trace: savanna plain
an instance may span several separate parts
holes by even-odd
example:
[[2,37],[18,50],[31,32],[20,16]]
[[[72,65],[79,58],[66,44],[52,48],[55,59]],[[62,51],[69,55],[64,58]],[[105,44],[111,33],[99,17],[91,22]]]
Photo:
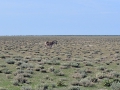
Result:
[[[0,36],[0,90],[120,90],[120,36]],[[58,40],[58,43],[54,45],[50,48],[49,46],[45,46],[45,42],[48,41]]]

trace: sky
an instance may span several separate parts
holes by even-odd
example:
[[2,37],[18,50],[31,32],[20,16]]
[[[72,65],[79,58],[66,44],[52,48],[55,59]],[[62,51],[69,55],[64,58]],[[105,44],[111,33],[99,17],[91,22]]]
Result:
[[120,35],[120,0],[0,0],[0,36],[9,35]]

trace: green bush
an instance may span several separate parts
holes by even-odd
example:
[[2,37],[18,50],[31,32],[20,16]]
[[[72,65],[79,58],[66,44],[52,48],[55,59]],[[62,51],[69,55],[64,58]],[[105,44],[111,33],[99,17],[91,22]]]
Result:
[[80,86],[80,82],[78,81],[74,81],[70,83],[72,84],[70,85],[76,86]]
[[1,87],[0,86],[0,90],[8,90],[8,89]]
[[104,80],[103,83],[104,86],[109,87],[111,86],[112,82],[111,80],[107,79],[108,80]]
[[80,73],[74,73],[72,77],[76,79],[79,79],[84,78],[84,75]]
[[91,77],[91,82],[96,83],[98,82],[98,79],[93,77],[92,79]]
[[15,81],[17,81],[17,82],[22,84],[27,82],[27,80],[24,76],[23,74],[17,74],[16,78],[15,76]]
[[6,67],[6,65],[2,64],[0,64],[0,67]]
[[101,71],[103,71],[107,68],[103,66],[99,66],[97,69]]
[[66,63],[62,63],[60,67],[62,69],[68,69],[71,65],[72,64],[68,62]]
[[8,64],[14,64],[16,62],[12,59],[7,59],[6,62]]
[[60,65],[60,61],[54,60],[47,60],[45,63],[49,65]]
[[14,73],[19,74],[24,73],[24,70],[18,70]]
[[0,68],[0,73],[11,74],[13,72],[11,71],[10,70],[6,68],[2,68],[1,70]]
[[51,85],[52,88],[55,88],[56,86],[55,82],[54,84],[53,82]]
[[113,78],[113,82],[117,82],[115,83],[120,82],[120,79],[118,78],[114,79]]
[[85,78],[80,80],[80,85],[86,87],[93,87],[95,85],[91,82],[92,81],[87,78]]
[[43,73],[47,73],[47,70],[45,69],[41,69],[42,74]]
[[20,61],[17,61],[15,64],[18,66],[19,66],[24,62]]
[[77,68],[81,67],[80,66],[80,63],[76,62],[71,63],[71,66]]
[[32,61],[37,61],[39,62],[43,59],[40,57],[36,57],[38,58],[32,58]]
[[111,86],[111,89],[114,90],[120,90],[120,82],[113,82]]
[[67,62],[68,63],[63,63],[60,65],[70,67],[71,65],[71,63]]
[[85,70],[81,70],[76,72],[80,73],[81,78],[83,78],[87,77],[87,74]]
[[85,65],[88,66],[93,66],[93,63],[89,61],[86,61]]
[[71,86],[67,89],[70,90],[81,90],[80,87],[81,86]]
[[32,76],[31,74],[27,73],[23,73],[23,76],[29,78],[33,77]]
[[14,60],[19,61],[24,58],[21,56],[14,56],[11,58],[14,58]]
[[19,86],[19,84],[18,80],[13,80],[13,82],[12,82],[14,86]]
[[112,83],[120,83],[120,80],[118,79],[105,79],[103,83],[104,86],[108,87],[112,86]]
[[36,84],[35,90],[48,90],[49,86],[50,85],[46,83],[42,83],[37,85]]
[[25,70],[25,72],[30,74],[34,74],[34,73],[33,69],[27,69],[29,70]]
[[74,78],[78,79],[79,77],[79,79],[87,77],[87,74],[85,70],[76,70],[74,74],[73,73],[73,78]]
[[21,90],[33,90],[31,86],[22,86]]
[[57,82],[57,86],[65,86],[65,85],[64,81],[60,80]]
[[49,86],[49,84],[45,83],[43,86],[43,90],[47,90]]
[[52,66],[48,68],[49,73],[50,72],[54,72],[55,68]]
[[106,76],[108,78],[112,78],[110,79],[115,78],[119,78],[120,77],[120,73],[115,71],[113,71],[109,72]]
[[102,79],[106,77],[106,74],[101,72],[98,72],[96,75],[97,80],[98,79]]
[[54,70],[54,72],[53,73],[57,76],[64,76],[64,73],[62,71],[58,70]]
[[29,66],[29,64],[27,63],[22,63],[21,66],[21,68],[28,68]]

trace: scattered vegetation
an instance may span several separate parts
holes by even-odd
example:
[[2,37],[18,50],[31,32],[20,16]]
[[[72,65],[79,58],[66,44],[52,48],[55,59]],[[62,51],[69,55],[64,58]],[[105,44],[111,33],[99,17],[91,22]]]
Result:
[[[120,90],[120,71],[119,67],[120,63],[120,47],[119,49],[120,41],[120,37],[118,36],[68,36],[70,37],[63,36],[59,37],[55,36],[56,37],[44,36],[25,36],[27,37],[21,36],[1,36],[0,41],[0,90],[99,90],[111,90]],[[53,46],[52,48],[47,48],[44,46],[44,42],[48,40],[56,40],[54,39],[58,40],[58,44]]]

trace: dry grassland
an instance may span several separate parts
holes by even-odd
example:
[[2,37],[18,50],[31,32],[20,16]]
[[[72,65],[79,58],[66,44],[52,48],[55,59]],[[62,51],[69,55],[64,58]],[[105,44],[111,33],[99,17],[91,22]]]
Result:
[[[120,36],[1,36],[0,39],[0,90],[120,90],[120,70],[119,68],[120,66]],[[45,41],[51,41],[53,40],[57,40],[59,44],[53,46],[52,48],[46,47],[44,46]],[[114,89],[118,86],[119,89]]]

